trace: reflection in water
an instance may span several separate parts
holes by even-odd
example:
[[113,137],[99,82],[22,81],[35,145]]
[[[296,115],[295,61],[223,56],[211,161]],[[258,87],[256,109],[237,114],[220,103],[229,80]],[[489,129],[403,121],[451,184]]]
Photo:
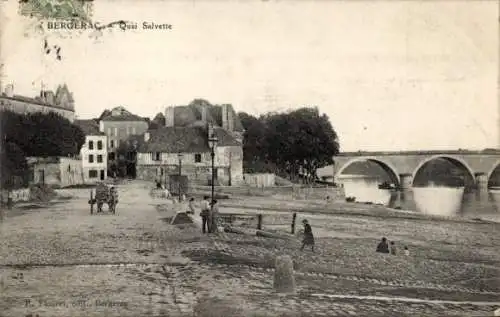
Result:
[[343,184],[346,197],[355,197],[357,202],[371,202],[377,204],[389,205],[391,198],[391,190],[384,190],[377,188],[380,182],[378,177],[365,176],[361,175],[347,175],[343,174],[340,181]]
[[[413,195],[417,211],[428,214],[446,216],[460,215],[469,218],[480,218],[497,221],[500,221],[500,188],[491,188],[487,195],[480,198],[476,192],[465,193],[463,187],[457,188],[438,186],[429,186],[425,187],[413,187]],[[395,200],[396,202],[397,192],[385,189],[378,189],[381,182],[378,177],[359,175],[349,175],[343,174],[339,181],[343,184],[346,196],[351,196],[356,197],[356,202],[370,202],[378,204],[382,204],[393,207]]]
[[414,187],[413,190],[414,200],[418,211],[427,214],[446,216],[451,216],[456,215],[460,212],[464,191],[464,187],[456,188],[437,186],[431,186],[427,187]]

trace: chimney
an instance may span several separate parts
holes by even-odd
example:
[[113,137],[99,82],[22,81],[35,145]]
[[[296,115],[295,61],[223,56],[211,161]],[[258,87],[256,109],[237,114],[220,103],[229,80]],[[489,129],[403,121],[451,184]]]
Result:
[[230,104],[223,104],[222,107],[222,128],[223,128],[227,131],[232,132],[234,129],[234,123],[233,112]]
[[214,131],[213,124],[208,124],[208,138],[211,138],[212,134],[213,136]]
[[103,133],[104,133],[104,123],[101,119],[101,121],[99,121],[99,131]]
[[8,97],[13,97],[13,92],[14,86],[12,84],[8,84],[5,89],[5,95]]
[[165,113],[165,126],[168,127],[174,127],[175,125],[175,108],[174,106],[170,106],[166,108]]
[[148,131],[144,133],[144,141],[147,142],[150,140],[150,131],[149,133]]

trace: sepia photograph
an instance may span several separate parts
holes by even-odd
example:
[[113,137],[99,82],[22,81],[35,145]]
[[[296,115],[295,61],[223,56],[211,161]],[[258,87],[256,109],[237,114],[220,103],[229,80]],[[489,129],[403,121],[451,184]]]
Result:
[[263,0],[241,1],[219,0],[0,0],[0,317],[140,317],[173,317],[500,316],[500,2],[495,0],[327,0]]

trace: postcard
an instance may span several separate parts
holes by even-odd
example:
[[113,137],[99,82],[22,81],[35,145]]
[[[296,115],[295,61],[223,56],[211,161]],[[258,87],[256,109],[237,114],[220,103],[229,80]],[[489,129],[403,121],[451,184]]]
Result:
[[500,203],[499,4],[495,1],[316,1],[0,0],[0,316],[193,316],[200,317],[397,316],[500,315]]

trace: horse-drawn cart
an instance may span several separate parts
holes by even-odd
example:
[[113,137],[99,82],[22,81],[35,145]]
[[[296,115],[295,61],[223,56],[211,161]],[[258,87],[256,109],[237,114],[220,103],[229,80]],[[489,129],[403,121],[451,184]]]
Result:
[[90,205],[90,210],[91,216],[94,212],[94,205],[97,204],[97,213],[101,213],[103,212],[102,208],[105,203],[108,205],[108,211],[114,214],[116,213],[116,206],[118,202],[118,194],[114,186],[108,187],[105,183],[100,183],[96,186],[95,197],[93,197],[93,193],[91,190],[89,203]]

